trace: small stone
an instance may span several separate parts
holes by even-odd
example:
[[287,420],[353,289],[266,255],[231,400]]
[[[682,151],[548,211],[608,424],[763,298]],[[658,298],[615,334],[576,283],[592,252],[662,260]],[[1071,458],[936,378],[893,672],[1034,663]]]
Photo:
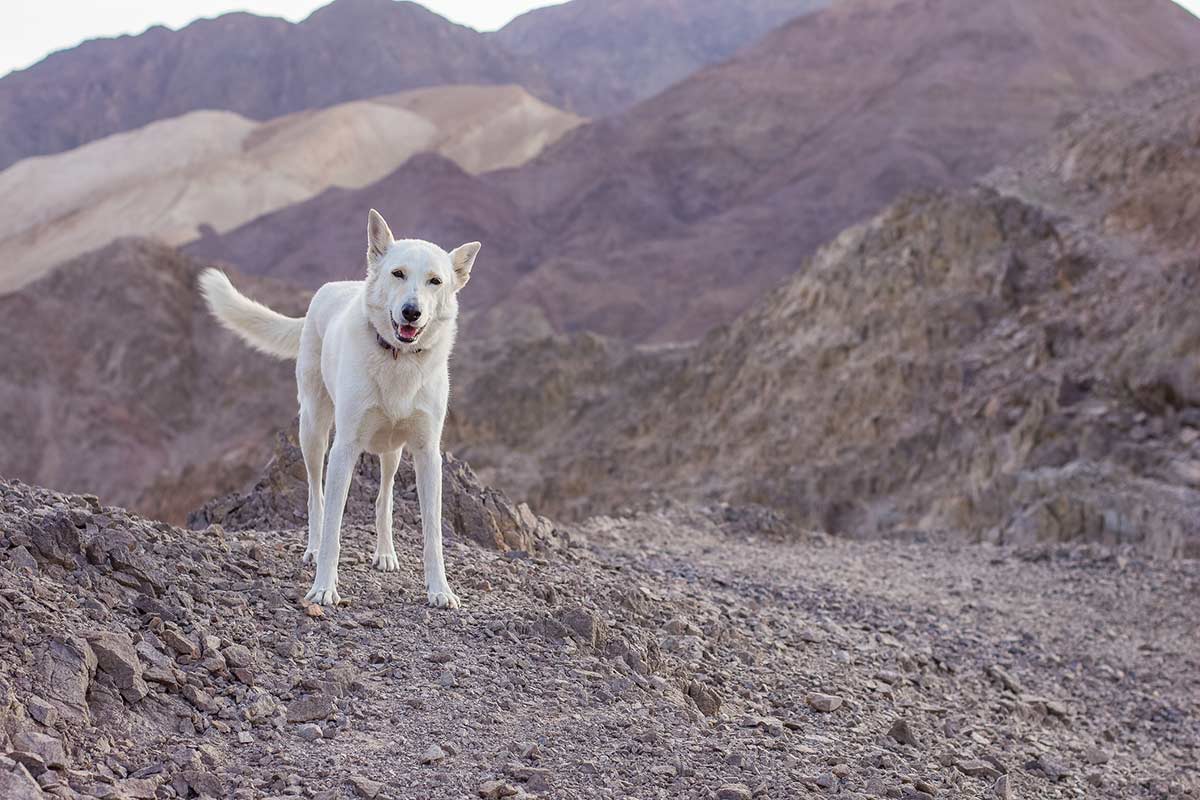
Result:
[[849,776],[851,772],[851,768],[846,764],[838,764],[833,767],[831,771],[835,775],[840,778],[844,778]]
[[822,631],[810,628],[805,628],[798,635],[801,640],[807,643],[823,643],[829,637]]
[[1022,686],[1018,680],[999,665],[992,665],[987,670],[988,674],[1005,688],[1014,694],[1018,695],[1022,694]]
[[716,716],[719,712],[722,701],[721,695],[715,689],[693,680],[688,685],[687,694],[694,702],[702,714],[709,717]]
[[58,712],[50,703],[41,697],[36,695],[32,695],[25,701],[26,709],[31,717],[43,725],[49,727],[53,727],[58,718]]
[[430,745],[422,755],[420,759],[422,764],[431,764],[443,760],[447,754],[437,743]]
[[61,768],[67,766],[65,751],[62,742],[53,736],[31,731],[21,731],[12,737],[12,742],[15,750],[36,754],[46,766],[53,768]]
[[29,773],[24,766],[8,758],[0,756],[0,796],[8,800],[40,800],[45,796],[40,786]]
[[480,785],[478,789],[478,795],[486,800],[498,800],[502,798],[514,796],[518,794],[519,790],[509,784],[499,780],[489,780]]
[[384,786],[377,781],[371,780],[363,776],[352,776],[349,780],[358,796],[368,800],[372,800],[378,796]]
[[149,693],[149,689],[142,675],[142,667],[132,641],[127,633],[119,633],[107,631],[100,631],[87,634],[87,640],[97,658],[99,668],[110,676],[126,701],[136,703],[142,699]]
[[722,786],[718,789],[715,796],[717,800],[752,800],[752,793],[749,787],[742,783],[730,783]]
[[317,604],[310,604],[305,607],[305,613],[308,617],[319,618],[324,616],[324,611],[322,606]]
[[823,789],[828,790],[832,789],[838,785],[837,778],[832,774],[827,772],[820,775],[814,781],[816,785]]
[[242,744],[249,744],[255,741],[254,735],[248,731],[238,731],[238,741]]
[[897,718],[888,731],[889,736],[899,743],[917,747],[919,743],[907,720],[903,718]]
[[1009,777],[1006,775],[1001,775],[993,785],[991,789],[992,795],[999,800],[1010,800],[1011,795],[1009,785]]
[[334,714],[336,709],[333,698],[326,695],[313,695],[293,701],[287,708],[287,722],[307,722],[326,719]]
[[300,725],[297,729],[297,735],[302,739],[306,741],[314,741],[323,737],[323,731],[319,725],[310,722]]
[[1099,765],[1107,763],[1112,758],[1109,753],[1098,747],[1093,746],[1086,749],[1084,756],[1088,763],[1094,765]]
[[813,693],[807,696],[807,704],[819,712],[828,713],[834,711],[844,703],[842,697],[818,693]]
[[160,637],[165,644],[180,655],[184,655],[193,658],[198,658],[200,654],[200,650],[197,644],[179,632],[169,627],[164,629]]
[[975,759],[965,759],[957,762],[955,766],[960,772],[971,777],[985,778],[991,780],[998,778],[1001,773],[991,765],[986,762]]
[[252,653],[246,646],[238,644],[233,644],[223,650],[222,652],[226,661],[231,667],[238,668],[249,667],[253,665],[254,658]]

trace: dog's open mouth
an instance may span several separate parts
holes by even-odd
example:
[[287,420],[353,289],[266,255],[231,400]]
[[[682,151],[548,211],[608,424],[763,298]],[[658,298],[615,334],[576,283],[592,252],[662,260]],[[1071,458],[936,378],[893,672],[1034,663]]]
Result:
[[395,332],[398,339],[402,342],[408,344],[415,342],[424,329],[408,324],[395,326]]
[[390,320],[397,339],[402,343],[409,344],[414,343],[425,328],[405,323],[402,325],[397,322],[394,316],[389,313]]

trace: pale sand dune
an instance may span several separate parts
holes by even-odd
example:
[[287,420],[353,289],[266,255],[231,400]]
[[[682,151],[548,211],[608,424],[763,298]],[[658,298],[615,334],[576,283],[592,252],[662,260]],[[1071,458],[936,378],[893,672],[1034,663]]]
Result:
[[384,177],[417,152],[435,151],[474,173],[522,164],[583,120],[535,99],[520,87],[451,86],[423,89],[299,113],[258,124],[226,111],[197,111],[103,139],[62,154],[26,159],[0,173],[0,293],[15,291],[65,260],[124,236],[152,236],[172,245],[182,245],[196,238],[201,224],[223,233],[261,215],[309,198],[331,187],[360,188]]

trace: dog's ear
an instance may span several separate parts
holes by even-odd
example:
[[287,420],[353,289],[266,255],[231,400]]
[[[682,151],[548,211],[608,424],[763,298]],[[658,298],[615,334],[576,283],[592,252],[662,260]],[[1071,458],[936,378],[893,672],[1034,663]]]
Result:
[[367,254],[368,266],[373,265],[377,259],[383,256],[393,242],[393,237],[389,227],[384,219],[373,207],[368,214],[367,238],[368,244]]
[[482,245],[478,242],[469,242],[458,247],[449,253],[452,262],[455,275],[455,291],[461,290],[468,282],[473,264]]

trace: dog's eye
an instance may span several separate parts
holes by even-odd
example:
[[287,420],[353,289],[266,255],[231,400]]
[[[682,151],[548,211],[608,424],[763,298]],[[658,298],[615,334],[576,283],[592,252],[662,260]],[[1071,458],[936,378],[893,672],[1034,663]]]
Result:
[[401,269],[397,269],[392,271],[392,275],[397,278],[403,280],[405,277],[405,272]]
[[441,278],[436,277],[432,277],[428,282],[432,285],[438,286],[442,284]]

